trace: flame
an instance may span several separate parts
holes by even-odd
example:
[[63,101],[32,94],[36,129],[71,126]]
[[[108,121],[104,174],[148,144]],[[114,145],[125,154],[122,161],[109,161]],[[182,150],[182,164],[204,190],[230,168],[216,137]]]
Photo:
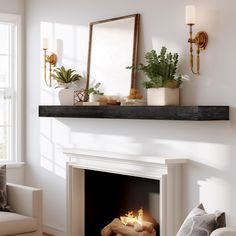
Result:
[[122,223],[122,224],[127,225],[135,225],[133,224],[137,223],[142,226],[143,224],[143,216],[144,214],[142,209],[139,209],[137,215],[135,215],[133,211],[129,211],[125,216],[121,216],[120,219]]

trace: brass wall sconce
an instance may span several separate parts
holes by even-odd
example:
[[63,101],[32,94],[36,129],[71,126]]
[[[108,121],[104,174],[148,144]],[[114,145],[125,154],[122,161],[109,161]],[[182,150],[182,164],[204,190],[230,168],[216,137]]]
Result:
[[[56,54],[51,52],[52,53],[47,53],[48,49],[48,39],[46,38],[44,38],[43,41],[44,58],[44,79],[47,86],[51,87],[52,85],[52,70],[54,66],[55,68],[57,61],[57,56]],[[49,78],[47,78],[47,64],[49,64]]]
[[[190,65],[192,73],[195,74],[199,75],[200,73],[200,52],[201,50],[205,50],[208,43],[208,35],[206,32],[202,31],[198,32],[194,38],[193,37],[193,27],[196,23],[196,9],[194,5],[188,5],[190,6],[186,6],[186,24],[189,25],[190,29],[190,37],[188,41],[190,44]],[[197,48],[197,67],[195,72],[194,68],[194,63],[193,48],[193,44],[195,44]]]

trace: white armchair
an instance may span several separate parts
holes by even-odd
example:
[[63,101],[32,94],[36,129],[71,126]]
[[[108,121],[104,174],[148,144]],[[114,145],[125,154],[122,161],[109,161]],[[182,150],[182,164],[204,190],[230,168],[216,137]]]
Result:
[[236,236],[236,227],[227,227],[225,228],[221,228],[214,231],[211,235],[212,236]]
[[12,184],[8,184],[7,186],[8,202],[12,209],[13,209],[14,213],[8,212],[0,212],[0,236],[42,236],[42,190],[34,188],[18,185]]

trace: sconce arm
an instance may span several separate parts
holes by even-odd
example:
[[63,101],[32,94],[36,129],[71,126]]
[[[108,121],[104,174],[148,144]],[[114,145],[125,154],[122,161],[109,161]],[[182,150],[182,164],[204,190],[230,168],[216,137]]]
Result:
[[[52,53],[48,55],[47,53],[47,49],[44,49],[44,79],[47,86],[51,87],[52,85],[52,68],[56,66],[57,60],[57,55],[54,53]],[[47,64],[49,64],[49,78],[48,80],[47,77]],[[48,81],[49,80],[49,83]]]
[[[193,39],[193,35],[192,26],[194,25],[188,25],[190,26],[190,30],[189,35],[190,33],[190,39],[189,37],[188,41],[190,44],[190,65],[192,73],[198,75],[200,74],[200,53],[201,49],[204,50],[205,50],[208,43],[208,36],[206,32],[202,31],[198,32],[194,38]],[[193,45],[194,43],[197,47],[197,70],[195,73],[194,69],[194,65],[193,60],[194,59],[193,54]]]

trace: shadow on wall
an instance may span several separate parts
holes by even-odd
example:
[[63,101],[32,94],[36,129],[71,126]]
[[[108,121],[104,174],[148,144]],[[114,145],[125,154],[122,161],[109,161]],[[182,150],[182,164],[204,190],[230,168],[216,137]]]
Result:
[[229,181],[229,177],[224,171],[204,165],[204,164],[194,161],[189,161],[187,166],[184,169],[184,176],[187,178],[184,178],[184,186],[190,186],[187,188],[185,187],[185,192],[184,196],[183,203],[184,214],[187,215],[189,210],[193,207],[193,201],[196,205],[203,202],[205,208],[207,212],[211,213],[217,211],[215,210],[225,211],[227,216],[229,212],[231,212],[234,205],[232,201],[231,197],[233,193],[232,191],[231,184]]
[[[55,163],[61,158],[61,162],[64,158],[61,149],[66,147],[113,152],[142,155],[162,156],[172,158],[176,158],[180,157],[189,158],[210,167],[215,168],[221,171],[226,171],[230,168],[229,164],[230,152],[229,140],[220,140],[220,137],[228,135],[223,135],[223,131],[227,132],[228,123],[223,121],[217,129],[211,122],[202,122],[199,126],[199,123],[195,122],[151,121],[110,120],[70,119],[57,119],[43,118],[41,121],[40,133],[41,131],[41,154],[42,158],[45,162],[49,161],[47,157],[51,157],[56,156]],[[60,167],[64,166],[63,161]]]
[[[40,26],[41,30],[41,43],[44,37],[49,39],[49,50],[56,52],[58,56],[59,54],[58,66],[63,65],[79,70],[79,72],[85,72],[87,64],[88,42],[89,35],[88,34],[88,26],[80,26],[63,24],[47,22],[41,22]],[[58,38],[61,44],[56,46]],[[43,59],[43,51],[41,57]]]
[[[85,74],[87,62],[88,36],[88,28],[89,27],[49,22],[40,22],[40,30],[41,34],[40,42],[42,42],[44,37],[49,39],[49,51],[55,52],[58,56],[58,67],[62,65],[76,70],[81,74]],[[40,165],[50,172],[65,179],[65,166],[66,160],[61,150],[64,146],[68,144],[68,128],[62,125],[58,126],[54,119],[40,119]],[[41,50],[41,72],[40,81],[41,82],[40,89],[40,104],[59,104],[58,97],[58,90],[52,87],[52,88],[47,87],[43,80],[44,72],[43,50]],[[56,45],[56,43],[60,42],[60,45]],[[42,46],[39,47],[42,49]]]
[[235,190],[231,187],[235,185],[233,178],[234,169],[232,164],[233,160],[233,155],[236,151],[231,140],[222,139],[219,137],[228,137],[228,126],[231,125],[227,122],[212,123],[208,122],[189,122],[161,121],[113,120],[85,119],[57,119],[43,118],[41,124],[41,166],[51,172],[61,177],[65,178],[65,164],[66,160],[61,149],[66,148],[73,148],[94,150],[130,154],[158,156],[173,158],[189,158],[190,160],[184,170],[184,187],[183,191],[185,196],[184,203],[184,213],[186,214],[192,207],[200,202],[204,203],[207,211],[213,212],[217,209],[227,212],[231,212],[234,205]]

